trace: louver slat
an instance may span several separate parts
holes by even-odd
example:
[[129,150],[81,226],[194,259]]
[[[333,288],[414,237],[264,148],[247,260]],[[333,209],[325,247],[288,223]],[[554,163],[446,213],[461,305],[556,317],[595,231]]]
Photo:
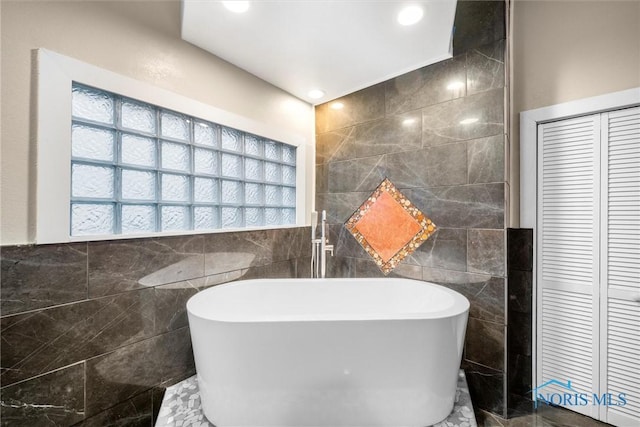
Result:
[[625,253],[629,250],[637,254],[640,249],[640,109],[636,108],[610,114],[608,131],[610,143],[608,150],[608,180],[607,184],[608,192],[608,255],[607,262],[608,284],[610,288],[640,292],[640,262],[636,259],[619,255],[619,251],[613,248],[625,248]]
[[640,425],[640,373],[637,369],[640,365],[640,303],[629,299],[621,299],[610,294],[640,296],[640,107],[609,113],[608,126],[608,140],[606,164],[607,172],[606,190],[607,194],[606,227],[606,278],[608,291],[606,328],[607,332],[606,350],[607,354],[606,364],[607,392],[614,394],[625,393],[627,405],[607,407],[606,421],[613,424],[626,425]]
[[542,166],[541,199],[542,252],[541,266],[543,280],[592,286],[594,231],[593,213],[595,201],[594,194],[594,149],[594,118],[589,117],[544,125],[542,132]]
[[[597,274],[596,253],[598,239],[595,233],[599,223],[594,215],[598,201],[596,196],[599,185],[596,175],[598,171],[596,138],[599,134],[595,116],[590,116],[540,126],[541,169],[539,173],[539,236],[541,241],[538,262],[541,292],[541,308],[538,312],[541,342],[539,352],[540,358],[538,380],[539,385],[552,379],[563,382],[570,380],[575,391],[591,394],[594,390],[593,343],[594,336],[593,317],[594,308],[593,304],[594,278]],[[592,416],[592,408],[569,408]],[[563,389],[555,390],[551,386],[548,391],[567,392]],[[577,291],[567,291],[567,286]]]
[[[607,365],[608,392],[614,394],[625,393],[628,404],[622,407],[608,408],[609,411],[618,412],[640,422],[640,375],[637,370],[640,365],[640,345],[637,334],[640,329],[640,305],[629,301],[608,298],[608,324]],[[636,331],[630,334],[629,331]]]

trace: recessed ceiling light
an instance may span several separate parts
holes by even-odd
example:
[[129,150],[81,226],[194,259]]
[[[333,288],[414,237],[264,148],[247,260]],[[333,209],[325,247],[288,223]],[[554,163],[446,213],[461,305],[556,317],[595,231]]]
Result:
[[323,97],[324,97],[325,93],[324,91],[317,89],[313,89],[308,92],[308,97],[312,99],[319,99]]
[[244,1],[237,0],[233,1],[222,1],[222,4],[229,10],[235,13],[242,13],[246,12],[249,8],[250,6],[250,2],[248,1]]
[[339,110],[344,108],[344,104],[341,102],[335,102],[330,105],[330,106],[332,109]]
[[479,119],[477,118],[468,118],[459,122],[459,123],[464,125],[469,124],[475,123],[479,121]]
[[416,121],[416,119],[414,118],[408,118],[404,120],[403,120],[402,124],[406,126],[409,126],[415,123]]
[[422,19],[424,13],[422,7],[414,5],[403,8],[398,14],[397,19],[398,23],[405,26],[414,25]]
[[461,89],[464,85],[465,84],[461,81],[452,81],[447,87],[448,90],[454,90]]

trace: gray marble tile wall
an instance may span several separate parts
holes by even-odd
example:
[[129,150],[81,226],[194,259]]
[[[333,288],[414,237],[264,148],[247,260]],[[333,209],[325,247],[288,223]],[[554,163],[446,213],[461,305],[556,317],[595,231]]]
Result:
[[[327,209],[330,224],[330,238],[336,246],[335,257],[329,259],[328,274],[335,277],[376,277],[383,276],[367,254],[342,225],[385,177],[389,178],[401,191],[439,227],[438,231],[390,274],[442,284],[460,292],[470,299],[471,307],[463,365],[467,370],[471,392],[480,407],[502,415],[505,411],[506,321],[505,311],[506,239],[505,114],[505,56],[504,3],[492,1],[460,1],[457,8],[453,58],[411,72],[316,107],[316,209]],[[333,107],[335,101],[343,105],[339,110]]]
[[507,246],[508,252],[507,261],[508,281],[507,304],[508,322],[507,347],[507,397],[509,410],[517,407],[522,399],[529,400],[532,387],[532,356],[533,348],[532,325],[533,320],[532,316],[533,306],[532,298],[533,278],[533,229],[516,229],[508,228],[507,233]]
[[1,426],[8,426],[99,426],[108,425],[153,426],[153,413],[161,402],[163,388],[193,375],[195,371],[185,304],[192,295],[211,286],[236,280],[264,277],[294,277],[307,271],[310,254],[310,231],[307,227],[172,237],[48,245],[8,246],[0,248],[1,270],[0,285],[1,329],[0,366]]

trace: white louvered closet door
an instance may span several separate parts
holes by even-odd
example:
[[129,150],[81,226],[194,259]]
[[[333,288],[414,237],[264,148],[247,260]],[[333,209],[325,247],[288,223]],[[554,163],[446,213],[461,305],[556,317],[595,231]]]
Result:
[[622,426],[640,426],[640,107],[602,114],[602,138],[603,178],[602,187],[603,201],[601,253],[602,257],[601,292],[603,296],[601,307],[601,328],[605,345],[602,352],[601,379],[601,389],[615,395],[625,392],[627,403],[623,406],[610,406],[601,409],[601,419],[612,424]]
[[[599,205],[600,183],[599,163],[600,114],[540,125],[538,129],[538,175],[537,298],[537,386],[553,379],[565,383],[570,380],[574,392],[591,394],[599,390],[599,331],[598,327],[599,263]],[[598,408],[591,406],[570,406],[572,410],[598,418]],[[566,389],[553,385],[544,388],[544,393],[567,393]]]

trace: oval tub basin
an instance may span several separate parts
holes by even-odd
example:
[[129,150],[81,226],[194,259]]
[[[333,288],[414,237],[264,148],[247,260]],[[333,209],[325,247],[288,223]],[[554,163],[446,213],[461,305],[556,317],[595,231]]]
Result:
[[217,427],[302,426],[351,427],[377,426],[396,427],[425,427],[446,419],[453,407],[469,307],[468,299],[458,293],[438,285],[414,280],[385,278],[381,279],[266,279],[241,281],[214,287],[194,295],[187,303],[188,315],[204,416]]

